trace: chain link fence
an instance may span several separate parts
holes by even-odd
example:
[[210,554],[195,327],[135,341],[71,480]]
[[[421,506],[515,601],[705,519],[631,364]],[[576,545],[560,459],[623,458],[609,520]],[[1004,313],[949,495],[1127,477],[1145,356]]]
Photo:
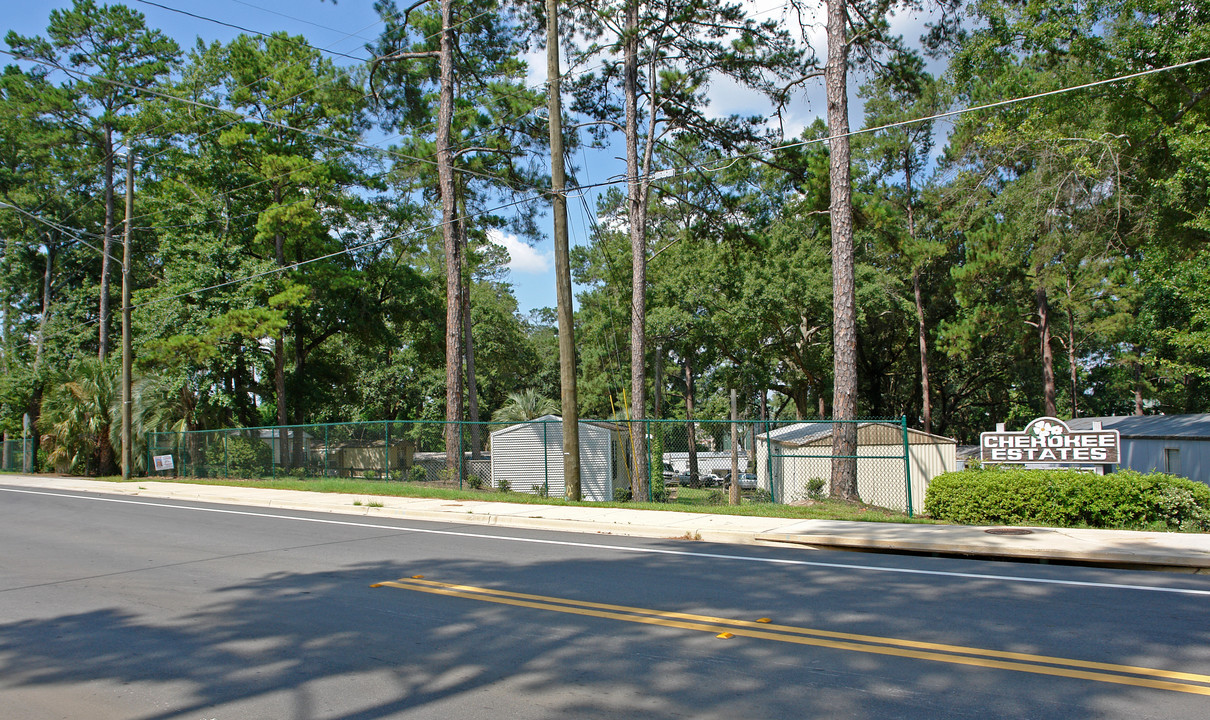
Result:
[[32,472],[34,465],[32,455],[33,441],[28,439],[21,439],[4,440],[0,446],[0,471],[13,472]]
[[[746,502],[805,504],[828,497],[834,464],[852,464],[859,498],[868,504],[911,513],[920,511],[928,479],[955,467],[955,441],[908,429],[905,418],[782,422],[709,420],[580,421],[581,492],[585,500],[606,501],[627,497],[637,471],[633,451],[636,438],[646,437],[646,460],[637,463],[648,500],[699,498],[704,501],[719,501],[734,479]],[[408,482],[445,487],[507,490],[563,497],[562,421],[553,415],[522,423],[454,423],[459,447],[447,453],[445,421],[345,423],[159,433],[149,435],[148,465],[156,475],[198,478],[352,478],[388,482]],[[833,440],[845,434],[855,449],[852,455],[834,455]]]

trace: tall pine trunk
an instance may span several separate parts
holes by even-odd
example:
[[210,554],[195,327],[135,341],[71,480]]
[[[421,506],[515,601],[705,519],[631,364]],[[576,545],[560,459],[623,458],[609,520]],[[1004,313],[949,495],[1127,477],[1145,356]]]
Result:
[[[277,430],[278,440],[277,455],[273,460],[277,463],[282,464],[290,454],[290,441],[287,433],[288,415],[285,381],[285,355],[284,336],[286,331],[284,328],[279,335],[274,338],[274,385],[276,398]],[[275,258],[279,267],[285,267],[284,248],[284,237],[278,232],[274,237]],[[275,202],[280,203],[280,189],[276,189],[275,194]]]
[[699,466],[696,445],[696,430],[694,422],[694,400],[695,390],[691,360],[687,356],[684,365],[686,388],[685,402],[686,406],[687,450],[689,484],[695,487],[700,481]]
[[26,411],[30,418],[30,430],[29,454],[23,462],[23,470],[36,471],[38,451],[40,446],[40,434],[38,429],[44,388],[41,372],[43,362],[46,330],[52,305],[53,271],[57,248],[48,235],[46,246],[46,264],[43,274],[41,310],[35,354],[34,367],[34,386]]
[[[461,266],[463,275],[462,300],[462,320],[464,328],[464,352],[466,371],[467,407],[470,424],[470,436],[472,459],[478,460],[481,456],[481,432],[478,402],[473,333],[470,292],[472,284],[468,258],[468,227],[466,222],[459,223],[459,237],[461,249]],[[465,206],[463,202],[463,211],[465,215]]]
[[439,186],[442,203],[442,232],[445,257],[446,287],[446,318],[445,339],[446,361],[446,416],[445,437],[447,473],[452,477],[459,471],[461,455],[461,435],[458,423],[462,420],[462,297],[461,254],[453,173],[453,162],[451,142],[454,95],[454,41],[452,15],[452,0],[441,0],[440,7],[442,30],[440,45],[440,81],[438,125],[436,131],[436,150]]
[[1057,413],[1056,402],[1056,392],[1049,315],[1049,307],[1047,293],[1040,281],[1035,289],[1036,310],[1038,317],[1037,324],[1041,355],[1044,402],[1044,414],[1051,417],[1055,417]]
[[645,352],[646,348],[645,325],[646,249],[646,201],[638,151],[638,49],[639,45],[638,0],[628,0],[625,9],[626,37],[623,70],[625,109],[626,156],[628,180],[628,202],[632,259],[631,340],[631,437],[634,470],[631,483],[632,495],[636,500],[646,498],[647,465],[645,436],[642,425],[637,422],[646,416]]
[[111,255],[114,221],[114,174],[112,128],[106,125],[103,144],[105,183],[104,191],[105,215],[103,232],[101,280],[100,284],[99,315],[98,357],[102,360],[106,359],[109,351],[110,295]]
[[[1133,363],[1134,389],[1133,393],[1134,397],[1134,414],[1140,416],[1145,414],[1142,378],[1142,363],[1136,359]],[[1139,347],[1135,344],[1132,349],[1137,359],[1139,356]]]
[[825,71],[829,136],[830,222],[832,248],[834,373],[833,416],[835,420],[850,421],[833,425],[833,454],[830,491],[832,497],[858,500],[856,468],[856,439],[857,381],[856,318],[850,152],[847,94],[847,61],[848,53],[846,0],[828,0],[827,34],[828,42],[828,57]]
[[[920,279],[921,271],[918,262],[912,261],[912,282],[915,308],[917,319],[917,330],[920,361],[922,402],[921,410],[924,433],[932,433],[928,338]],[[909,150],[904,155],[905,186],[906,194],[906,210],[909,236],[914,246],[916,238],[916,226],[914,216],[911,155]]]
[[1069,306],[1067,313],[1068,324],[1067,333],[1067,341],[1071,402],[1071,418],[1079,417],[1078,392],[1078,360],[1076,352],[1075,322],[1074,313]]

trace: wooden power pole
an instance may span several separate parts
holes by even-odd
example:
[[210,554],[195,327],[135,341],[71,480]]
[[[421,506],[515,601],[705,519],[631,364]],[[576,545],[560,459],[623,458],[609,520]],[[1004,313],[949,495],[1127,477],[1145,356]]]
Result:
[[565,495],[567,499],[577,501],[581,500],[580,467],[578,432],[578,408],[573,308],[569,256],[569,239],[565,189],[565,167],[561,102],[561,74],[559,56],[558,0],[546,0],[547,21],[548,106],[551,160],[559,352]]
[[131,255],[134,175],[134,150],[128,147],[126,155],[127,161],[125,211],[125,229],[123,242],[122,279],[122,342],[121,399],[122,404],[121,457],[122,476],[125,481],[132,477],[133,463],[132,430],[132,359],[131,336],[131,286],[130,269],[132,261]]

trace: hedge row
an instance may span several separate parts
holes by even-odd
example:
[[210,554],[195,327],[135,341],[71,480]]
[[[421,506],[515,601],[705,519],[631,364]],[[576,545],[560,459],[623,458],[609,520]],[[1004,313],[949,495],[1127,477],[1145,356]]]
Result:
[[1133,471],[1122,471],[1105,475],[1095,475],[1068,470],[992,469],[947,472],[931,481],[925,497],[925,512],[935,519],[961,524],[1028,524],[1070,527],[1197,531],[1210,531],[1210,486],[1184,478],[1158,473],[1144,474]]

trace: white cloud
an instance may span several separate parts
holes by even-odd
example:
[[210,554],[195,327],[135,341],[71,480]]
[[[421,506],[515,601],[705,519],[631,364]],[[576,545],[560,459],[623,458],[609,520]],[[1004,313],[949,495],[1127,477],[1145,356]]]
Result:
[[509,255],[510,259],[508,267],[512,272],[527,274],[543,274],[551,272],[553,265],[552,253],[546,252],[541,252],[525,243],[514,235],[502,233],[491,229],[488,234],[489,239],[494,243],[504,248]]

